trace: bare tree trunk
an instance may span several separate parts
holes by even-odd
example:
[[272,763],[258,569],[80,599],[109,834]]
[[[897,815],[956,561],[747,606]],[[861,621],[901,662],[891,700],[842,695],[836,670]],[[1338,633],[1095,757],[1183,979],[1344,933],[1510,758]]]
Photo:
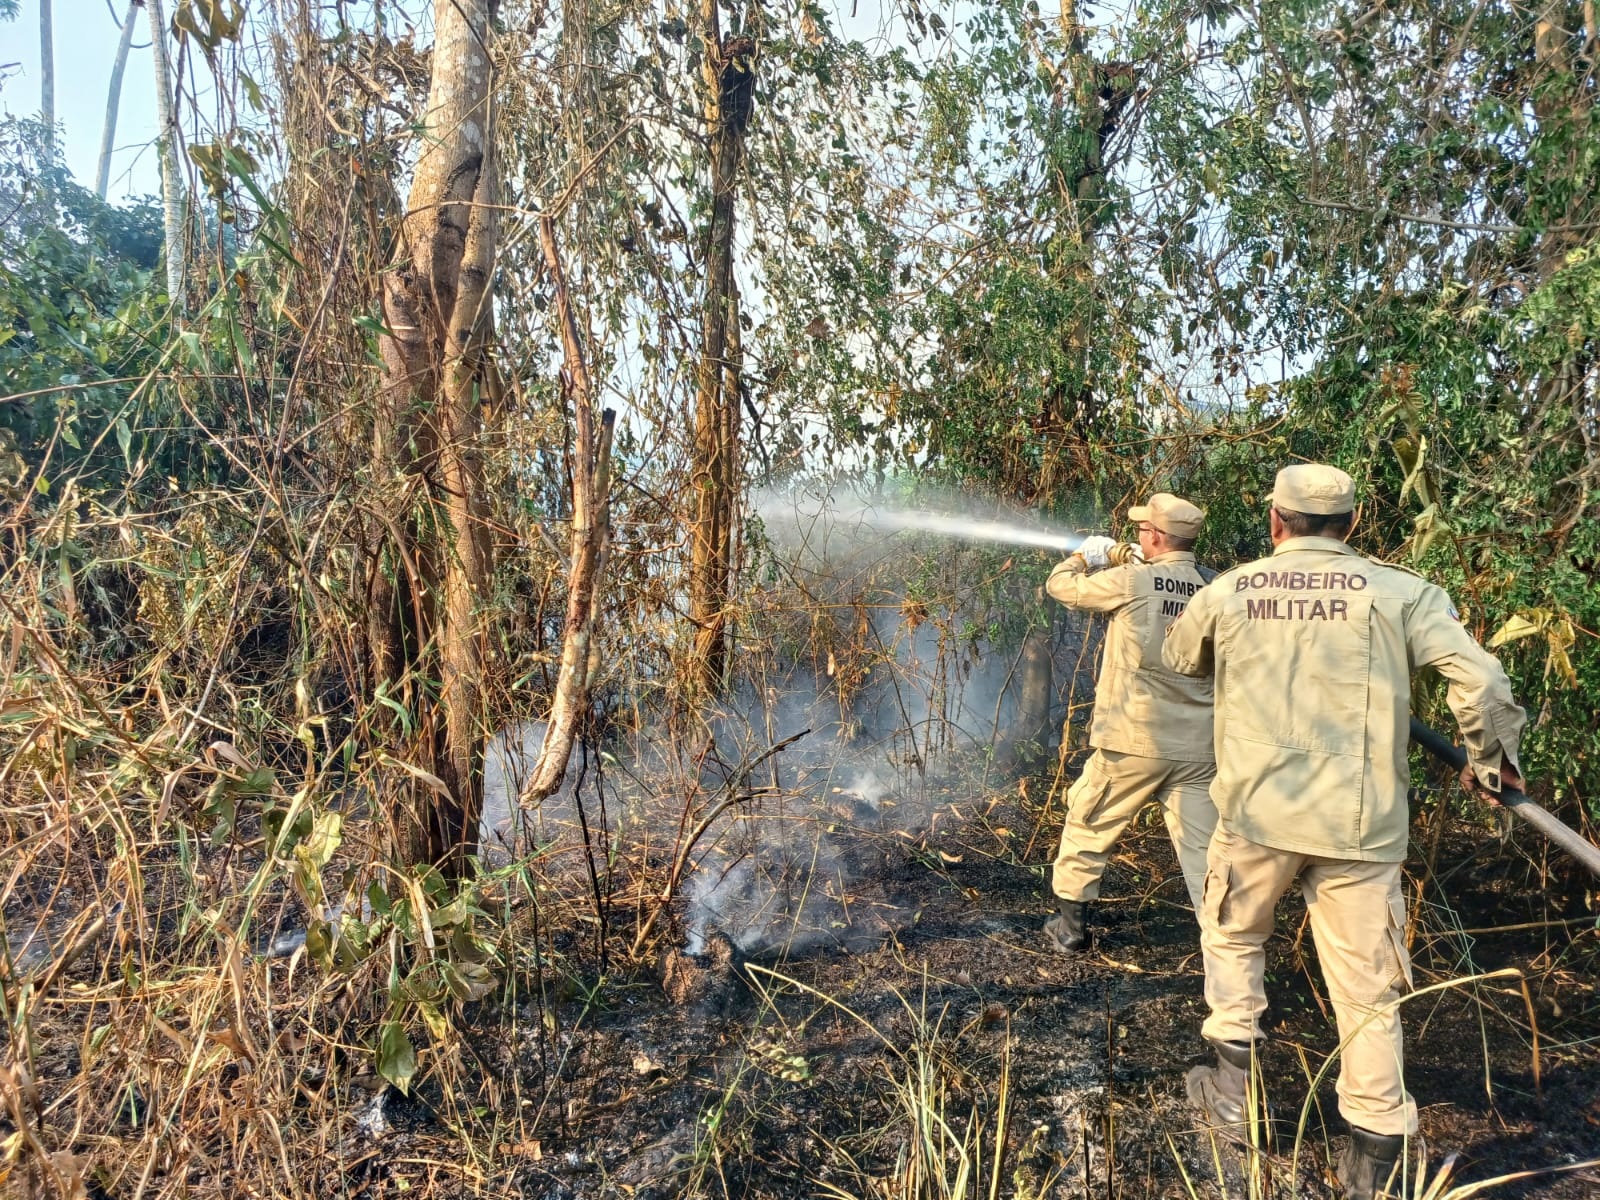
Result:
[[[1533,105],[1541,131],[1552,131],[1564,123],[1572,127],[1565,164],[1559,164],[1568,178],[1575,181],[1584,174],[1580,159],[1586,148],[1586,140],[1582,135],[1590,126],[1592,91],[1574,78],[1569,5],[1566,0],[1540,0],[1534,22],[1533,50],[1537,74],[1530,82]],[[1573,188],[1562,227],[1546,231],[1541,237],[1537,272],[1542,283],[1567,264],[1567,255],[1585,241],[1584,229],[1593,201],[1593,188]],[[1593,5],[1586,5],[1583,16],[1586,31],[1593,32],[1595,19]],[[1565,87],[1548,86],[1548,80],[1564,77],[1569,81]]]
[[722,38],[716,0],[703,0],[705,116],[709,138],[712,199],[706,254],[706,297],[704,302],[691,475],[694,510],[691,531],[690,614],[695,632],[691,674],[697,699],[715,695],[722,687],[726,658],[726,608],[730,584],[735,446],[728,430],[737,429],[736,374],[728,353],[728,331],[733,322],[732,251],[734,228],[734,185],[749,109],[749,57],[754,48],[746,39]]
[[733,275],[734,187],[753,104],[755,41],[753,37],[720,34],[717,0],[700,0],[704,44],[705,117],[710,147],[712,202],[706,257],[706,287],[691,466],[692,514],[689,615],[695,631],[690,676],[696,699],[713,696],[722,689],[727,653],[727,606],[731,583],[734,513],[737,488],[738,391],[736,369],[729,353],[729,324],[736,321]]
[[40,0],[40,76],[41,96],[40,115],[48,157],[53,158],[56,116],[55,111],[55,81],[53,47],[53,23],[52,0]]
[[175,112],[171,75],[166,50],[167,27],[161,0],[147,0],[151,31],[158,120],[169,302],[181,313],[185,311],[184,280],[187,248],[183,215],[184,207],[183,183],[179,165],[180,132]]
[[120,104],[120,94],[127,61],[141,0],[129,0],[110,76],[107,105],[97,166],[95,191],[102,200],[107,197],[112,154]]
[[[723,350],[724,366],[719,411],[722,420],[721,443],[723,450],[718,459],[721,470],[720,485],[725,501],[723,518],[719,529],[724,585],[723,606],[725,612],[732,581],[738,577],[740,558],[736,533],[738,528],[742,453],[740,443],[743,355],[739,289],[730,269],[728,283],[727,316]],[[734,626],[725,620],[720,644],[725,661],[733,652]]]
[[[428,768],[443,786],[442,791],[413,791],[395,814],[397,849],[406,858],[458,871],[475,848],[482,803],[484,607],[493,570],[479,442],[481,401],[495,389],[486,351],[494,330],[491,291],[499,223],[490,45],[495,0],[436,0],[434,45],[424,147],[416,167],[402,231],[402,259],[384,279],[383,387],[374,432],[374,458],[387,493],[388,555],[372,569],[374,613],[369,630],[369,653],[375,684],[396,688],[416,715]],[[437,697],[426,693],[429,678],[440,681]]]
[[[1534,25],[1533,51],[1536,74],[1528,83],[1540,130],[1550,136],[1566,125],[1566,155],[1544,165],[1545,174],[1562,176],[1572,184],[1585,177],[1585,157],[1592,144],[1594,92],[1572,52],[1572,12],[1567,0],[1541,0]],[[1587,241],[1597,209],[1593,187],[1570,187],[1564,218],[1542,232],[1534,249],[1534,268],[1541,286],[1570,264],[1571,255]],[[1561,406],[1574,406],[1580,423],[1592,422],[1592,409],[1581,381],[1593,370],[1594,354],[1584,352],[1581,341],[1573,341],[1559,362],[1546,366],[1535,387],[1539,403],[1532,421],[1536,425]],[[1556,529],[1563,539],[1579,523],[1587,506],[1588,486],[1586,481],[1569,515]],[[1585,36],[1581,44],[1585,55],[1595,44],[1597,23],[1594,3],[1585,0],[1581,16]],[[1564,80],[1564,86],[1550,86],[1556,79]]]
[[1049,719],[1054,690],[1051,627],[1051,615],[1047,613],[1045,624],[1030,629],[1024,638],[1019,658],[1016,712],[1011,735],[1006,739],[1007,747],[1020,765],[1031,767],[1042,761],[1049,750],[1056,732]]
[[556,240],[554,221],[547,215],[541,219],[540,234],[545,259],[552,278],[557,320],[562,336],[566,388],[572,399],[574,420],[572,524],[568,603],[557,684],[540,757],[520,795],[522,805],[534,806],[558,790],[588,706],[594,665],[594,637],[609,528],[609,486],[610,452],[616,414],[605,409],[598,442],[594,431],[592,386]]

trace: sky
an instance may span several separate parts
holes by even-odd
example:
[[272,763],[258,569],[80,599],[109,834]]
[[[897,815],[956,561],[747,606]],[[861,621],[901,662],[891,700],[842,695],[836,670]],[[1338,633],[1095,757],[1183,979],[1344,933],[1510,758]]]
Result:
[[[66,164],[80,185],[93,188],[110,76],[128,0],[53,0],[56,110]],[[155,145],[157,130],[148,13],[141,9],[123,83],[108,199],[116,201],[130,195],[159,195],[160,177]],[[36,118],[40,104],[39,0],[20,0],[20,13],[15,21],[0,21],[0,113]],[[883,0],[829,0],[834,19],[845,36],[870,42],[897,39],[893,5]],[[969,5],[960,0],[951,7],[937,6],[957,31]],[[170,22],[174,0],[166,0],[165,16]]]
[[[93,187],[106,106],[108,84],[128,0],[53,0],[56,111],[66,165],[80,185]],[[148,12],[141,9],[124,77],[108,198],[115,202],[129,196],[158,196],[160,179],[155,143],[157,127]],[[20,0],[20,15],[13,21],[0,21],[0,113],[21,117],[37,117],[40,105],[39,0]],[[898,39],[893,6],[880,0],[831,0],[832,15],[844,36],[870,42]],[[959,1],[950,8],[941,8],[958,36],[968,4]],[[167,0],[165,15],[170,22],[174,0]]]
[[[127,0],[113,0],[115,15],[106,0],[53,0],[56,113],[66,165],[80,185],[93,188],[106,107],[109,77],[120,36],[120,23]],[[124,77],[108,198],[116,202],[128,195],[156,195],[159,191],[159,168],[154,144],[157,128],[148,14],[141,10]],[[19,18],[0,24],[0,113],[20,117],[37,118],[40,104],[39,0],[22,0]]]

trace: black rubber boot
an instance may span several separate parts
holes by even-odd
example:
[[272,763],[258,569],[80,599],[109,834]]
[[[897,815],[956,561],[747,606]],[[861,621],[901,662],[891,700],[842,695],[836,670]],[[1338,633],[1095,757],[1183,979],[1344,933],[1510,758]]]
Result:
[[[1208,1040],[1216,1053],[1216,1065],[1194,1067],[1186,1075],[1186,1090],[1191,1102],[1208,1125],[1219,1134],[1248,1144],[1252,1143],[1249,1130],[1252,1047],[1250,1043],[1212,1041]],[[1264,1147],[1267,1139],[1266,1113],[1259,1104],[1254,1116],[1261,1124],[1260,1135],[1253,1143]]]
[[[1344,1191],[1345,1200],[1375,1200],[1380,1196],[1404,1196],[1404,1180],[1398,1166],[1405,1149],[1406,1138],[1401,1135],[1381,1135],[1351,1125],[1349,1145],[1341,1157],[1337,1174]],[[1420,1145],[1420,1139],[1413,1139],[1415,1145]]]
[[1054,949],[1062,953],[1074,953],[1086,946],[1088,939],[1086,921],[1088,906],[1086,902],[1060,899],[1058,914],[1048,919],[1043,928],[1048,941]]

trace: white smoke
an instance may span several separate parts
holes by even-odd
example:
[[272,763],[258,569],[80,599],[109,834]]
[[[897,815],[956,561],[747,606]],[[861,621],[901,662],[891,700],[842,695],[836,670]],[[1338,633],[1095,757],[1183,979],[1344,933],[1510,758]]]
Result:
[[[681,850],[684,833],[724,797],[742,793],[693,849],[681,888],[679,913],[691,953],[698,953],[710,928],[721,929],[747,954],[797,953],[816,945],[863,946],[910,922],[912,914],[887,890],[885,864],[930,827],[942,778],[965,752],[986,747],[1007,732],[1014,704],[1016,650],[996,651],[984,632],[995,619],[994,604],[1033,603],[1033,585],[1008,585],[981,602],[972,593],[968,577],[1007,571],[997,560],[948,536],[1060,550],[1079,535],[980,504],[938,514],[845,496],[768,493],[758,500],[776,583],[751,608],[735,658],[742,674],[694,750],[648,715],[634,727],[627,745],[608,744],[602,792],[591,773],[581,794],[592,824],[604,800],[603,842],[659,875]],[[540,847],[551,862],[582,863],[564,849],[581,845],[574,766],[563,789],[534,814],[519,814],[514,798],[543,741],[542,725],[506,729],[491,745],[486,771],[485,839],[507,856]],[[1082,630],[1057,622],[1069,639],[1056,656],[1066,678],[1082,657]],[[913,588],[914,573],[935,574],[937,602]],[[769,746],[809,730],[789,748],[747,769]]]

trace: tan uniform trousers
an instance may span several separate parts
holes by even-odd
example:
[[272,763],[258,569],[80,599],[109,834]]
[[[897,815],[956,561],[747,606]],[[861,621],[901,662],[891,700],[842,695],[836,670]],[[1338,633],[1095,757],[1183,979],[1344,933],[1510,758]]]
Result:
[[1210,1011],[1202,1034],[1215,1041],[1246,1042],[1262,1037],[1258,1019],[1267,1006],[1264,986],[1265,942],[1273,930],[1276,902],[1299,875],[1322,973],[1334,1008],[1342,1053],[1337,1088],[1341,1113],[1350,1124],[1382,1135],[1413,1134],[1417,1131],[1416,1106],[1403,1085],[1403,1037],[1396,1000],[1403,984],[1411,984],[1411,969],[1404,938],[1405,908],[1400,885],[1402,863],[1341,860],[1264,847],[1220,825],[1210,845],[1201,926],[1206,998]]
[[1091,902],[1099,897],[1100,883],[1114,845],[1137,814],[1149,801],[1158,800],[1163,804],[1165,821],[1196,914],[1200,911],[1208,845],[1219,816],[1208,790],[1216,769],[1211,762],[1189,762],[1095,750],[1068,794],[1068,811],[1052,873],[1052,890],[1059,899]]

